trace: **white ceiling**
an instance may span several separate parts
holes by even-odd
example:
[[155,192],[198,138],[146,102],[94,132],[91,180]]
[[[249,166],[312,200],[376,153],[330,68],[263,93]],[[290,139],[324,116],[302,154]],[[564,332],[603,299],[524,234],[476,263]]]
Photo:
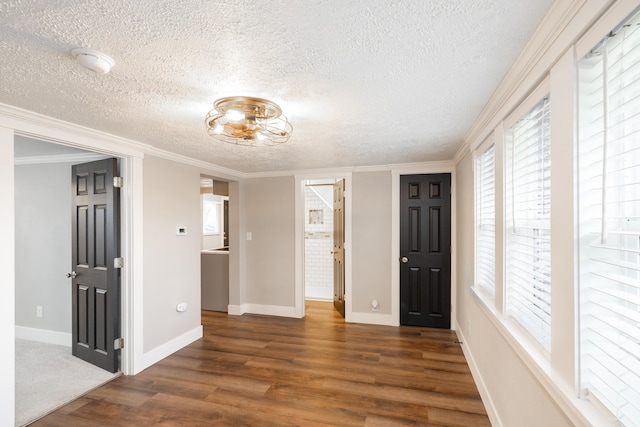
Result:
[[[102,0],[98,2],[71,0],[12,0],[0,2],[0,102],[155,146],[162,149],[245,173],[421,162],[452,159],[477,116],[551,5],[552,0],[225,0]],[[206,134],[203,120],[215,99],[230,95],[262,96],[278,103],[295,128],[288,143],[275,147],[240,147],[219,142]],[[79,66],[69,52],[76,47],[96,48],[114,58],[116,64],[111,73],[101,76]]]

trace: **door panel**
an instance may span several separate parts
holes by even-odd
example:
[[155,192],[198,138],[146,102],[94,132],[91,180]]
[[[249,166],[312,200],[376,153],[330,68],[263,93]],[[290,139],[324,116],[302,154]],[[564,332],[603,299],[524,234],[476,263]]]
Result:
[[400,176],[401,191],[400,208],[401,212],[400,223],[400,278],[401,324],[445,328],[450,328],[451,294],[451,257],[450,253],[451,237],[451,223],[450,174],[438,174],[434,175],[422,175]]
[[338,181],[334,185],[334,193],[333,210],[334,220],[333,224],[334,228],[333,237],[334,241],[332,255],[333,253],[334,297],[334,306],[341,316],[345,318],[345,279],[344,256],[344,185],[345,181],[343,179]]
[[113,177],[117,175],[117,159],[107,159],[94,162],[72,166],[72,179],[73,222],[72,231],[72,280],[72,354],[99,367],[115,373],[118,369],[119,350],[115,350],[114,340],[120,337],[120,270],[114,267],[114,258],[119,257],[119,189],[113,187]]

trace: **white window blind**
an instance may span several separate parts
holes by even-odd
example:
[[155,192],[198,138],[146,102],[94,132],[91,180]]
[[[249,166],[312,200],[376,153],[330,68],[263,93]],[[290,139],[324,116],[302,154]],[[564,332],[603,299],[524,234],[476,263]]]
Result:
[[580,240],[580,381],[583,395],[607,408],[623,426],[640,426],[640,25],[637,15],[629,23],[614,31],[588,55],[579,62],[579,200]]
[[539,102],[533,109],[509,129],[505,148],[506,164],[506,252],[505,301],[506,314],[522,326],[546,351],[550,351],[551,292],[550,273],[550,102],[548,97]]
[[495,292],[495,150],[492,143],[485,151],[476,158],[476,284],[493,296]]

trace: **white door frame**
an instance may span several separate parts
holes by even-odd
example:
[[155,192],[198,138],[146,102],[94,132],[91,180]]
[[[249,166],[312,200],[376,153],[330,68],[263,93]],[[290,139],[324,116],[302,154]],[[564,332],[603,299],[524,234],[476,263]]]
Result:
[[457,245],[456,240],[457,236],[456,189],[455,163],[448,161],[443,162],[433,162],[402,166],[398,165],[392,169],[392,220],[391,245],[392,249],[391,262],[391,275],[392,317],[395,326],[400,325],[400,268],[399,263],[400,253],[400,175],[407,175],[450,173],[451,177],[451,298],[451,329],[456,330],[457,308],[457,294],[456,290],[457,276]]
[[345,185],[345,299],[345,322],[352,322],[352,201],[352,173],[348,171],[326,171],[328,172],[295,175],[295,244],[294,248],[295,258],[295,316],[301,318],[305,316],[305,242],[304,238],[305,220],[305,204],[304,193],[305,181],[309,180],[332,179],[345,179]]
[[[124,259],[124,265],[121,278],[121,333],[126,345],[121,351],[121,371],[126,375],[134,375],[143,369],[143,350],[142,297],[143,270],[142,195],[142,162],[144,154],[140,147],[145,148],[141,144],[69,123],[61,121],[6,105],[0,104],[0,126],[12,130],[14,135],[20,135],[48,142],[65,145],[85,150],[120,158],[120,170],[125,182],[121,194],[121,254]],[[13,197],[7,201],[11,209],[16,209]],[[15,331],[12,324],[13,332],[11,338],[15,338]]]

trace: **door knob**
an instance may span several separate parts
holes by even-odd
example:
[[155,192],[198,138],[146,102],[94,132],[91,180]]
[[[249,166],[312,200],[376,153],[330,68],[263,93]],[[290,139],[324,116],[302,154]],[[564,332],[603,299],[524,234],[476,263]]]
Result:
[[406,263],[408,262],[408,258],[406,257],[402,257],[401,259],[402,263]]
[[72,279],[77,277],[77,273],[74,271],[70,272],[72,273],[67,273],[66,277],[68,278],[72,278]]

